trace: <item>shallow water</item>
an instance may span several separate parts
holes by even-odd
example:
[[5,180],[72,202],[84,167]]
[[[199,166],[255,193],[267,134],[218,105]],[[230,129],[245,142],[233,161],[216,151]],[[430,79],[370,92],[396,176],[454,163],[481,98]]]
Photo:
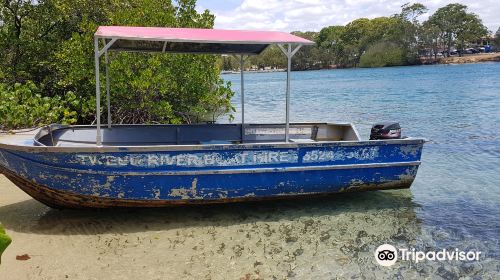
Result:
[[[425,138],[430,141],[425,145],[420,170],[408,196],[415,213],[415,223],[412,229],[420,231],[415,236],[416,240],[436,248],[481,249],[489,258],[500,259],[500,125],[500,62],[479,64],[448,65],[296,72],[292,72],[291,121],[353,122],[364,139],[368,138],[370,126],[373,122],[393,120],[399,121],[403,128],[404,135]],[[246,122],[284,122],[286,73],[250,73],[245,76]],[[240,119],[239,75],[223,75],[224,79],[232,82],[236,94],[232,100],[236,108],[235,121]],[[387,226],[377,224],[373,230]],[[369,218],[374,214],[367,212],[365,217]]]
[[[500,161],[500,137],[498,132],[500,117],[500,63],[494,64],[480,64],[298,72],[293,72],[291,121],[331,121],[354,122],[364,139],[368,137],[371,122],[394,120],[401,122],[405,135],[427,138],[420,169],[411,189],[344,194],[308,199],[157,209],[124,209],[97,211],[62,211],[51,209],[31,199],[0,175],[0,219],[14,241],[2,257],[0,279],[299,279],[458,279],[497,279],[500,274]],[[254,122],[284,122],[285,73],[246,74],[246,120]],[[375,263],[374,250],[383,243],[426,251],[446,249],[479,250],[484,256],[479,262],[443,261],[425,261],[419,263],[400,261],[388,269]],[[224,79],[232,81],[236,91],[239,91],[239,75],[223,75]],[[31,260],[17,262],[15,255],[30,254]],[[238,110],[238,92],[233,100]]]

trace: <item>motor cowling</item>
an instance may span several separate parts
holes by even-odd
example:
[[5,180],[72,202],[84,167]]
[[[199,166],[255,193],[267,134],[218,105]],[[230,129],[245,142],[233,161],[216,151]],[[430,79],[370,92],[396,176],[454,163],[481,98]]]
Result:
[[385,122],[381,123],[377,123],[372,126],[370,136],[370,140],[392,139],[401,139],[401,128],[399,123],[395,122]]

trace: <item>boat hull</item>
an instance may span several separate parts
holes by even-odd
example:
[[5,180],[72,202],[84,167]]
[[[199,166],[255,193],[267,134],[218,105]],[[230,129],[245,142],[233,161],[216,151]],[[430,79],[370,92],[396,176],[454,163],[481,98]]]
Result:
[[356,191],[409,188],[415,178],[420,162],[423,140],[399,140],[395,141],[371,141],[300,144],[218,145],[166,148],[142,147],[112,148],[96,150],[90,149],[58,149],[54,147],[0,147],[0,169],[8,178],[32,197],[52,207],[63,208],[151,207],[184,204],[218,203],[295,197]]

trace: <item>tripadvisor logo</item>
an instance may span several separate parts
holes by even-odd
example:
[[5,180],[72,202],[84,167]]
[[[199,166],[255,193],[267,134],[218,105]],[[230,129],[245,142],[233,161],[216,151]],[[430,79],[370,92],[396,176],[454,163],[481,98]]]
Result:
[[403,248],[398,249],[389,244],[382,244],[375,251],[375,258],[377,263],[382,266],[391,266],[395,264],[398,259],[405,261],[412,261],[416,263],[427,260],[428,261],[478,261],[482,252],[478,251],[460,251],[459,249],[449,250],[444,249],[437,251],[418,251],[413,248],[409,249]]
[[389,244],[383,244],[378,247],[375,252],[375,258],[378,264],[382,265],[383,266],[391,266],[395,264],[397,260],[397,249],[393,246]]

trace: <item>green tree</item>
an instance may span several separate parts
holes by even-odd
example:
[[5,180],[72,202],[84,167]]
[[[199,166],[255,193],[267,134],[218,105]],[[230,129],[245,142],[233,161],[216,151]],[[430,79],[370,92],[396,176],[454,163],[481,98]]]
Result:
[[[294,56],[292,62],[292,70],[301,70],[318,69],[317,65],[321,59],[321,55],[319,50],[316,45],[312,45],[308,46],[302,46],[297,52]],[[291,34],[310,40],[311,41],[315,41],[318,34],[317,32],[304,32],[296,31]]]
[[402,18],[398,16],[380,17],[372,19],[361,18],[348,23],[345,27],[341,26],[330,26],[321,30],[316,43],[322,48],[329,50],[333,56],[333,60],[344,65],[357,66],[361,57],[369,47],[380,42],[388,42],[405,47],[404,32],[402,22]]
[[[63,100],[69,91],[77,97],[78,103],[67,102],[77,114],[74,118],[78,123],[87,123],[95,120],[95,91],[93,51],[93,35],[99,25],[115,25],[213,28],[214,16],[207,11],[200,13],[196,11],[196,0],[179,0],[174,3],[167,0],[156,1],[152,0],[44,0],[34,1],[8,0],[3,3],[0,15],[1,81],[11,86],[17,82],[24,83],[33,81],[42,97],[59,97]],[[215,119],[220,115],[233,111],[230,100],[233,94],[229,85],[220,78],[217,63],[218,57],[213,55],[198,55],[176,54],[169,55],[128,53],[110,53],[110,70],[113,119],[113,123],[168,123],[195,122]]]
[[0,222],[0,264],[1,262],[1,255],[10,244],[12,242],[11,238],[7,235],[4,229],[2,224]]
[[366,50],[370,41],[368,32],[370,23],[370,20],[366,18],[362,18],[354,20],[346,25],[343,33],[341,38],[345,45],[345,54],[349,63],[356,66],[362,53]]
[[[254,65],[261,69],[267,66],[277,69],[286,68],[287,64],[286,59],[281,50],[277,46],[273,45],[266,49],[260,54],[256,56],[251,56],[247,62],[247,67]],[[240,64],[239,59],[237,62],[238,68]]]
[[406,20],[415,24],[419,23],[418,19],[419,17],[428,11],[427,7],[424,5],[420,3],[416,3],[410,4],[412,3],[407,3],[403,5],[402,4],[401,9],[402,9],[399,15],[402,18]]
[[488,30],[483,24],[481,20],[477,15],[473,14],[466,14],[463,20],[463,24],[457,30],[456,39],[458,44],[458,48],[461,50],[460,55],[463,51],[466,46],[466,42],[471,42],[476,40],[487,35],[488,34]]
[[77,107],[80,101],[73,92],[69,91],[62,97],[58,95],[52,97],[42,96],[42,92],[40,88],[36,86],[33,82],[29,81],[24,84],[16,83],[12,86],[6,84],[0,83],[0,130],[5,130],[32,127],[42,124],[47,124],[57,122],[64,124],[68,124],[75,123],[77,112],[71,109]]
[[404,65],[407,63],[406,56],[406,51],[400,46],[392,42],[380,42],[370,46],[366,52],[361,56],[360,61],[360,67],[375,67],[398,66]]
[[496,49],[496,50],[500,50],[500,27],[499,27],[496,32],[494,36],[494,40],[493,43]]
[[482,23],[481,19],[476,15],[467,11],[467,6],[454,3],[456,4],[450,4],[437,10],[434,14],[430,16],[428,20],[431,25],[438,27],[442,33],[444,44],[445,45],[449,55],[454,44],[458,43],[458,46],[462,51],[465,46],[465,42],[477,39],[487,34],[487,29]]
[[320,50],[323,50],[321,60],[323,66],[329,66],[333,64],[344,66],[348,65],[348,57],[346,54],[346,45],[343,39],[343,35],[345,31],[345,26],[330,26],[322,29],[319,33],[316,39],[316,44]]
[[429,56],[429,58],[434,55],[434,59],[437,59],[437,55],[443,42],[443,39],[445,36],[444,32],[432,21],[427,21],[422,24],[420,33],[420,37],[419,44],[420,42],[420,47],[424,49]]
[[225,56],[221,56],[220,62],[219,62],[221,70],[233,70],[237,69],[237,68],[231,56],[223,55]]
[[401,38],[400,42],[405,49],[407,54],[407,61],[411,63],[411,64],[415,63],[418,58],[419,53],[421,46],[419,43],[425,35],[423,34],[422,25],[418,18],[429,10],[423,4],[417,3],[409,4],[411,3],[407,3],[401,6],[402,9],[399,15],[395,15],[400,20],[399,24],[403,27],[399,30],[403,30],[403,34],[400,34]]

